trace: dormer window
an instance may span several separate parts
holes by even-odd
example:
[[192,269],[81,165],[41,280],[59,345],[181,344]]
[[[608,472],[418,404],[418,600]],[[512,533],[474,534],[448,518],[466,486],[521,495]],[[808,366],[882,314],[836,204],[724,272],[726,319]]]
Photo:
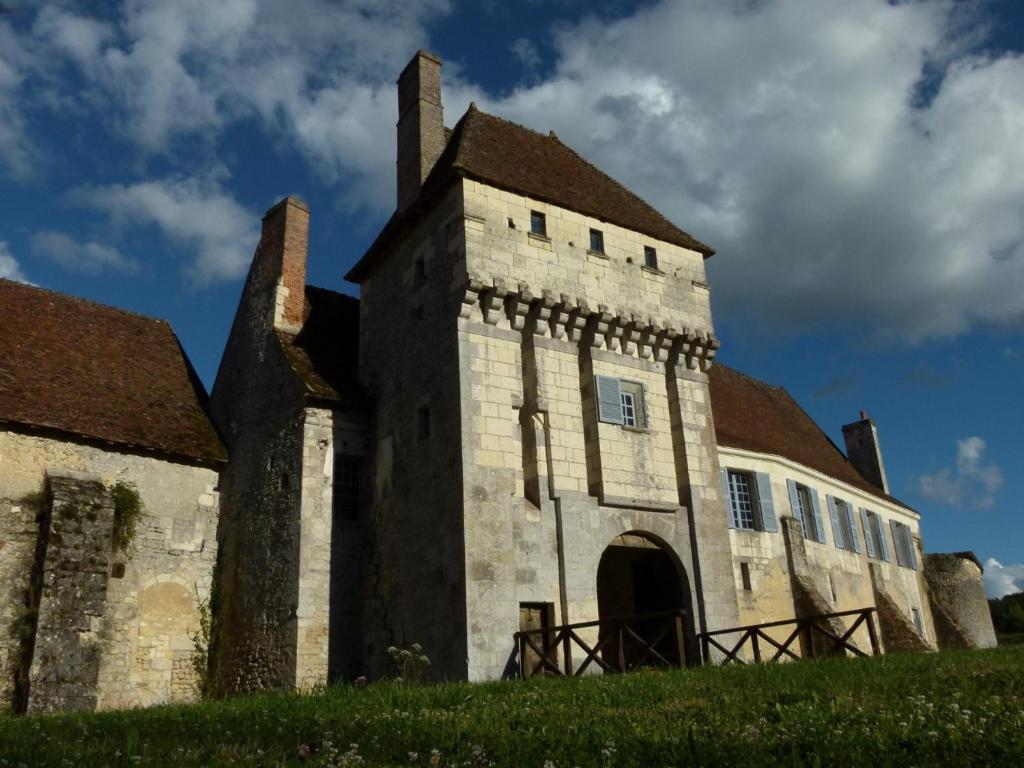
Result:
[[546,224],[546,218],[544,214],[536,211],[531,211],[531,233],[543,237],[547,237]]
[[657,258],[657,253],[655,247],[644,246],[644,266],[645,266],[651,269],[658,269]]
[[595,229],[590,229],[590,250],[597,253],[604,253],[604,248],[603,231]]

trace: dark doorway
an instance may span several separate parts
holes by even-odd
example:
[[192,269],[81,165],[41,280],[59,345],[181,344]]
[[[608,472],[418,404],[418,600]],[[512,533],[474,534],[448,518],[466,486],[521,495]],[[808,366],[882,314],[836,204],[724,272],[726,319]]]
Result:
[[549,630],[553,625],[554,605],[550,603],[520,603],[519,628],[521,632],[532,632],[529,638],[530,642],[526,644],[523,651],[522,672],[524,678],[547,674],[550,669],[544,670],[544,658],[557,669],[557,659],[552,642],[553,638]]
[[[607,547],[599,563],[597,581],[599,615],[602,622],[629,616],[641,617],[628,624],[634,632],[649,643],[666,627],[666,619],[642,619],[644,614],[681,609],[688,612],[683,625],[687,659],[696,653],[696,645],[692,640],[692,620],[688,587],[685,574],[673,555],[662,546],[644,535],[632,533],[620,536]],[[624,658],[629,666],[643,655],[643,644],[634,638],[624,635],[621,644],[617,633],[602,649],[602,657],[614,666],[617,659]],[[680,664],[680,655],[676,634],[670,631],[654,645],[656,652],[675,666]],[[649,658],[644,663],[655,661]]]

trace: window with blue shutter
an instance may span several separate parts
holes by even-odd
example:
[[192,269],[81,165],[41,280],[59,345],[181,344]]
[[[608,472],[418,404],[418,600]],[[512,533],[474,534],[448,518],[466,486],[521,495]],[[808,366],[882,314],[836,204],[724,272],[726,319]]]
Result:
[[890,520],[890,528],[896,555],[897,564],[902,567],[907,567],[908,563],[901,531],[901,525],[898,521]]
[[859,537],[857,534],[857,527],[852,506],[847,502],[843,501],[842,504],[845,514],[844,538],[846,543],[846,549],[854,552],[858,554],[862,551]]
[[771,486],[770,476],[764,473],[756,473],[756,482],[759,506],[761,514],[762,529],[767,532],[778,532],[778,527],[777,520],[774,508],[774,504]]
[[827,539],[821,509],[819,495],[816,489],[808,487],[808,494],[810,498],[815,524],[818,543],[827,544]]
[[727,469],[723,469],[720,471],[723,493],[723,499],[727,516],[728,523],[730,528],[737,528],[735,513],[732,502]]
[[879,515],[874,514],[872,520],[881,558],[885,562],[891,562],[891,555],[888,544],[888,535],[882,519]]
[[909,526],[903,525],[906,542],[909,566],[912,570],[917,570],[916,546],[915,545],[912,532]]
[[804,538],[808,538],[807,525],[805,521],[801,502],[795,481],[787,479],[786,481],[788,494],[793,517],[800,523]]
[[844,542],[845,544],[844,534],[840,520],[835,497],[830,495],[826,495],[827,504],[833,533],[833,538],[836,548],[845,549]]
[[599,421],[621,425],[624,423],[620,384],[617,378],[601,376],[595,376],[596,392]]
[[870,519],[870,513],[864,508],[860,508],[859,510],[864,538],[865,546],[868,556],[873,559],[877,559],[877,551]]

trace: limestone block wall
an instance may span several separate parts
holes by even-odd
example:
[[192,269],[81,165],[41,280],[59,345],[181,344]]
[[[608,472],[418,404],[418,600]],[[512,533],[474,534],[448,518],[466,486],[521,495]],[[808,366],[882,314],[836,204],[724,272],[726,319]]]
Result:
[[990,611],[982,580],[982,568],[971,553],[935,553],[924,556],[924,574],[929,588],[931,599],[938,609],[950,618],[945,636],[940,636],[940,647],[963,645],[978,648],[996,647],[997,642]]
[[[918,518],[910,511],[786,459],[723,446],[719,451],[720,466],[769,474],[776,517],[780,519],[779,533],[733,529],[729,531],[733,561],[733,576],[739,597],[741,624],[752,624],[792,618],[799,608],[794,601],[792,577],[807,577],[834,612],[876,606],[876,589],[885,590],[909,621],[914,607],[921,611],[926,641],[934,641],[935,631],[921,572],[897,565],[894,554],[889,564],[867,556],[859,514],[855,518],[862,550],[860,554],[836,548],[825,500],[826,493],[844,499],[856,509],[863,507],[878,513],[883,518],[882,534],[887,537],[890,554],[895,552],[888,523],[892,518],[906,524],[914,533],[918,562],[921,562]],[[798,536],[793,543],[794,552],[788,553],[781,523],[783,517],[793,517],[786,480],[791,480],[817,490],[820,498],[826,542],[821,543]],[[854,637],[856,643],[866,649],[870,647],[867,632],[858,630]],[[744,589],[740,564],[746,564],[750,577],[751,590]]]
[[389,646],[420,643],[431,660],[435,677],[464,678],[466,674],[465,554],[463,536],[461,437],[459,352],[456,326],[465,272],[462,248],[461,193],[457,184],[383,254],[372,274],[361,283],[359,378],[376,403],[373,427],[373,497],[367,523],[369,554],[365,619],[367,670],[370,675],[395,674],[386,652]]
[[[694,626],[730,627],[737,623],[735,591],[704,368],[715,352],[702,256],[557,208],[465,180],[464,234],[468,275],[458,327],[462,376],[462,427],[470,678],[494,678],[507,670],[521,602],[553,604],[558,623],[598,619],[597,571],[606,548],[625,533],[638,532],[670,553],[681,569]],[[594,401],[595,374],[642,384],[647,407],[646,427],[636,431],[598,421]],[[531,209],[546,213],[549,238],[540,239],[528,233]],[[658,248],[659,272],[640,267],[645,243]],[[605,254],[586,252],[591,226],[604,232]]]
[[[16,665],[17,643],[12,637],[23,624],[24,607],[39,529],[37,519],[46,473],[83,473],[97,478],[107,489],[120,480],[135,484],[145,511],[126,553],[112,553],[102,621],[95,629],[102,650],[96,675],[96,707],[103,708],[147,705],[195,697],[194,677],[188,659],[192,649],[188,635],[198,627],[197,602],[208,599],[217,547],[215,534],[219,511],[218,470],[49,436],[0,430],[0,580],[4,591],[0,614],[0,669],[4,669],[0,690],[5,702],[10,701],[12,668]],[[158,584],[178,595],[172,608],[148,590]]]

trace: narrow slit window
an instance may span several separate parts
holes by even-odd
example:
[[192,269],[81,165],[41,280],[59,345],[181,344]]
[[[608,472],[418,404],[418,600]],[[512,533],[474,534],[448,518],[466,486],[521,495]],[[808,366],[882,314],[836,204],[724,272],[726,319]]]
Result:
[[658,269],[657,254],[656,249],[649,246],[644,246],[644,265],[651,269]]
[[590,250],[597,253],[604,253],[604,248],[603,231],[595,229],[590,229]]
[[749,566],[748,562],[743,562],[740,564],[741,572],[741,577],[743,589],[746,591],[752,591],[752,585]]
[[545,237],[547,236],[546,223],[546,218],[544,214],[536,211],[531,211],[531,232],[535,235]]

